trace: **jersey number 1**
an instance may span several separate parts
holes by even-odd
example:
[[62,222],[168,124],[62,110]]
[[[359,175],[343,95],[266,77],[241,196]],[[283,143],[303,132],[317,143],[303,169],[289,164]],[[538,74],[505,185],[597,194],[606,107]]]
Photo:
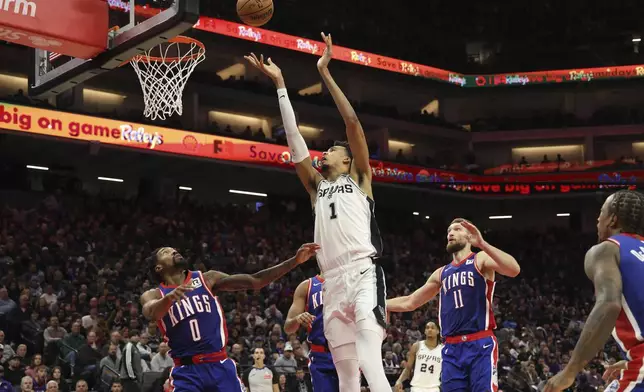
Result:
[[329,206],[331,210],[331,214],[330,219],[336,219],[337,217],[335,205],[334,201],[332,204],[331,202]]
[[198,321],[197,319],[190,319],[189,324],[193,340],[194,341],[200,341],[201,339],[201,335],[199,326]]

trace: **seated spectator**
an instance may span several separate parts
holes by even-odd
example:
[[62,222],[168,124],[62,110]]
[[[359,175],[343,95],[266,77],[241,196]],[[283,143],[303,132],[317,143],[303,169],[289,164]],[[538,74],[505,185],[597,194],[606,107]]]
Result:
[[52,381],[48,381],[46,385],[46,392],[62,392],[59,388],[58,382],[57,384],[56,381],[50,380]]
[[79,379],[76,383],[75,392],[88,392],[89,388],[88,384],[85,380],[81,379]]
[[12,357],[16,355],[15,352],[11,346],[6,342],[5,341],[5,334],[3,330],[0,330],[0,351],[2,351],[2,355],[0,357],[0,364],[6,364],[8,360]]
[[295,378],[290,379],[286,386],[286,392],[313,392],[313,389],[310,378],[309,376],[305,374],[304,370],[302,368],[298,368],[295,374]]
[[294,375],[296,371],[297,367],[297,362],[294,357],[292,344],[289,342],[287,342],[284,347],[284,353],[275,361],[274,366],[277,372],[288,375]]
[[54,292],[52,284],[48,284],[45,289],[45,291],[41,296],[40,298],[45,300],[44,301],[49,309],[53,304],[57,303],[58,298],[56,294]]
[[62,371],[61,367],[57,366],[51,370],[50,382],[53,382],[52,381],[56,383],[59,391],[62,392],[70,392],[71,388],[71,386],[62,376]]
[[33,388],[35,392],[45,392],[46,388],[47,380],[47,368],[41,365],[36,369],[35,374],[32,378],[33,382]]
[[67,331],[59,325],[59,321],[58,317],[52,316],[49,322],[49,326],[45,329],[43,334],[44,338],[45,346],[46,347],[52,342],[57,342],[63,338],[67,333]]
[[31,359],[31,363],[30,364],[25,370],[25,374],[30,377],[34,378],[36,374],[36,370],[41,366],[43,365],[42,358],[43,357],[39,354],[35,354]]
[[0,319],[3,318],[12,312],[17,306],[15,302],[9,296],[8,291],[6,286],[2,286],[0,289]]
[[61,357],[70,363],[71,368],[74,369],[76,364],[77,356],[79,349],[86,344],[86,339],[80,334],[81,328],[81,323],[77,321],[72,324],[71,332],[64,337],[60,342],[61,348],[60,347]]
[[28,376],[23,376],[25,377],[22,377],[19,386],[20,384],[20,392],[35,392],[33,386],[33,382],[32,378]]
[[173,359],[168,354],[169,348],[167,343],[164,342],[159,345],[159,349],[157,353],[152,357],[151,364],[151,371],[156,372],[161,372],[169,367],[173,367],[174,365]]
[[142,332],[140,336],[137,345],[137,350],[138,348],[140,354],[143,361],[150,362],[152,358],[152,350],[148,344],[149,336],[146,332]]
[[30,364],[29,358],[27,356],[27,346],[24,344],[19,344],[16,350],[16,356],[20,358],[21,364],[24,368]]
[[4,368],[3,366],[0,366],[0,392],[13,392],[13,386],[10,381],[9,381],[5,379]]
[[83,378],[88,381],[89,384],[93,385],[97,372],[98,366],[102,358],[100,347],[96,342],[96,334],[94,331],[90,331],[87,335],[86,343],[78,349],[77,360],[76,358],[74,373],[79,374]]
[[[122,338],[121,333],[118,331],[113,331],[110,335],[110,343],[115,345],[116,349],[116,355],[120,358],[121,354]],[[106,344],[103,348],[103,355],[107,357],[108,353],[109,345]]]
[[93,307],[89,309],[89,314],[82,317],[81,319],[82,327],[86,330],[88,330],[96,326],[98,321],[98,309],[95,307]]
[[119,381],[113,381],[110,387],[110,392],[123,392],[123,386],[121,382]]

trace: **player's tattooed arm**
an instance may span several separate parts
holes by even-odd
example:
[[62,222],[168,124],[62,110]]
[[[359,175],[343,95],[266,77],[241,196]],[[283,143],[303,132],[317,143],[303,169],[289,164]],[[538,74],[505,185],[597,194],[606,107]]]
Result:
[[412,346],[408,354],[406,367],[403,370],[401,374],[395,384],[395,392],[402,391],[403,383],[407,380],[411,378],[415,362],[416,354],[418,350],[419,346],[419,342],[415,342]]
[[610,241],[606,241],[591,248],[587,253],[585,259],[585,270],[587,275],[594,284],[596,300],[593,308],[586,321],[579,340],[576,346],[566,369],[570,374],[576,374],[583,369],[586,363],[590,360],[602,349],[609,337],[615,325],[617,319],[622,309],[621,301],[622,297],[622,279],[619,267],[619,247]]
[[[332,58],[332,48],[333,48],[331,35],[320,34],[326,45],[325,50],[317,65],[321,76],[333,99],[342,117],[346,127],[347,139],[349,143],[353,157],[352,171],[354,169],[359,185],[371,196],[371,183],[372,173],[369,158],[368,144],[360,121],[355,111],[350,102],[332,77],[328,67],[328,65]],[[364,184],[365,179],[369,182]]]
[[387,311],[399,313],[412,311],[427,303],[440,292],[441,284],[440,278],[442,267],[433,272],[431,276],[423,286],[412,293],[412,294],[387,300]]
[[284,330],[286,334],[291,334],[297,332],[297,331],[301,325],[309,325],[314,321],[314,316],[306,312],[306,298],[309,284],[309,280],[305,280],[298,285],[295,291],[292,305],[289,309],[284,326]]
[[240,274],[228,275],[224,273],[216,271],[209,271],[205,273],[205,277],[210,287],[217,291],[236,291],[252,289],[256,290],[264,287],[281,277],[299,265],[310,259],[319,249],[319,245],[310,243],[302,245],[295,256],[275,266],[265,269],[254,274]]

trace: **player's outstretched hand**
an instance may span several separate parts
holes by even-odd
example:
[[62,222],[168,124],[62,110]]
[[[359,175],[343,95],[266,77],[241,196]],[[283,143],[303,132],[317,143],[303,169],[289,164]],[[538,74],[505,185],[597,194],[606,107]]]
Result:
[[282,72],[280,68],[272,61],[269,57],[265,63],[264,58],[261,54],[259,58],[253,53],[249,53],[251,54],[243,57],[255,67],[272,79],[274,82],[282,77]]
[[470,239],[470,243],[472,246],[479,247],[484,241],[481,233],[477,227],[471,223],[466,221],[462,221],[461,224],[469,233],[471,237]]
[[296,261],[298,265],[303,263],[307,261],[316,254],[320,247],[320,246],[314,243],[308,243],[301,246],[297,252],[296,256]]
[[183,284],[176,288],[167,295],[170,299],[173,302],[177,302],[186,297],[185,293],[193,291],[194,289],[191,285]]
[[318,61],[317,66],[320,71],[327,68],[329,63],[331,60],[333,55],[332,50],[332,39],[331,34],[325,35],[322,31],[321,36],[326,45],[326,47],[321,57]]
[[404,391],[403,386],[403,384],[399,382],[396,382],[394,386],[394,392],[402,392]]
[[296,316],[296,320],[300,325],[305,326],[311,326],[315,319],[315,316],[314,316],[307,312],[304,312]]
[[625,370],[627,366],[627,360],[622,360],[611,365],[607,365],[604,372],[602,377],[606,382],[610,382],[614,379],[618,378],[621,370]]
[[548,380],[542,392],[560,392],[571,386],[574,383],[576,375],[568,372],[564,368],[564,370]]

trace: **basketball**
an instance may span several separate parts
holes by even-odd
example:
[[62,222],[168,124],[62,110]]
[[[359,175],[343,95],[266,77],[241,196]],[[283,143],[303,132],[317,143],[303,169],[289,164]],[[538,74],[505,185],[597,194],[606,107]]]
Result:
[[251,26],[258,27],[264,25],[272,18],[274,9],[273,0],[237,0],[237,13],[243,23]]

